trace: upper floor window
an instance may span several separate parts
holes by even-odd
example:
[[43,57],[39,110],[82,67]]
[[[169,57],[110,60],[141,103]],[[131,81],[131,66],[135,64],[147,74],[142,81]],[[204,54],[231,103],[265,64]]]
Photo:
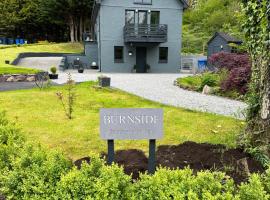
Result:
[[135,11],[133,10],[126,10],[126,24],[135,24]]
[[160,12],[158,11],[151,11],[151,24],[159,24],[160,22]]
[[146,5],[152,4],[152,0],[134,0],[134,3],[137,4],[148,4]]

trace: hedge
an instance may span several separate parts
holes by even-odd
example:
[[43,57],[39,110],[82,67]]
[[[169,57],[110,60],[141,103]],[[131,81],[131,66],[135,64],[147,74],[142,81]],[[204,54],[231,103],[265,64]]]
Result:
[[75,167],[70,160],[65,157],[64,154],[58,151],[47,150],[40,146],[28,144],[21,135],[20,130],[13,124],[8,122],[2,113],[0,115],[0,153],[1,157],[0,164],[0,196],[3,195],[8,199],[23,199],[27,200],[44,199],[59,199],[71,200],[76,199],[101,200],[105,199],[118,200],[157,200],[182,199],[195,200],[199,199],[206,200],[229,200],[233,199],[240,200],[270,200],[270,169],[264,175],[252,174],[247,183],[243,183],[239,186],[235,185],[232,179],[221,172],[201,171],[195,175],[191,169],[177,170],[172,170],[161,168],[152,176],[145,174],[141,174],[140,180],[133,182],[131,177],[125,174],[122,168],[116,165],[107,166],[104,161],[97,156],[91,156],[91,164],[84,163],[80,170]]

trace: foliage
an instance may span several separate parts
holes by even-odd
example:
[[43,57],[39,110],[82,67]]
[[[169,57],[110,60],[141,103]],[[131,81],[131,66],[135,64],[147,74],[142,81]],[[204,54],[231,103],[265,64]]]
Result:
[[[74,159],[78,159],[87,156],[88,151],[98,153],[107,150],[106,142],[100,140],[99,131],[99,112],[100,108],[160,108],[164,109],[164,133],[165,137],[159,141],[160,146],[168,144],[174,145],[187,141],[192,141],[200,143],[206,142],[216,144],[223,144],[229,147],[235,147],[237,135],[242,128],[241,121],[231,118],[219,115],[199,112],[165,105],[147,100],[137,96],[112,88],[106,88],[100,89],[96,87],[97,83],[93,82],[87,82],[76,85],[76,101],[74,108],[73,119],[69,120],[65,117],[61,104],[56,97],[56,92],[60,91],[65,92],[66,86],[52,86],[51,88],[41,91],[34,89],[3,92],[0,93],[0,101],[1,107],[5,108],[7,115],[10,120],[16,120],[22,127],[23,133],[26,138],[32,142],[39,142],[48,148],[61,147],[65,154]],[[116,141],[117,148],[122,149],[128,149],[133,148],[148,151],[148,141]],[[218,134],[213,134],[211,130],[218,130]]]
[[[54,41],[68,41],[69,39],[68,33],[71,27],[74,34],[71,41],[81,41],[82,37],[77,36],[82,36],[82,32],[86,30],[90,25],[91,9],[92,11],[93,0],[22,0],[2,0],[0,3],[0,24],[1,30],[6,37],[20,37],[28,39],[31,42],[35,42],[40,39]],[[71,25],[75,25],[72,28]]]
[[264,0],[258,1],[254,0],[246,1],[248,0],[243,0],[243,11],[245,14],[245,19],[243,25],[244,31],[246,38],[246,42],[252,61],[252,74],[249,94],[248,99],[249,109],[248,107],[247,117],[248,125],[246,131],[242,134],[241,141],[245,141],[241,144],[248,149],[253,148],[257,148],[264,154],[270,157],[270,95],[269,97],[270,91],[270,50],[269,52],[270,44],[269,26],[270,16],[269,0]]
[[186,11],[185,11],[183,19],[183,47],[182,51],[185,53],[205,53],[207,47],[207,43],[216,31],[227,32],[238,38],[243,38],[241,27],[242,14],[240,8],[239,4],[239,0],[198,0],[198,1],[195,7],[192,7]]
[[194,76],[190,76],[183,78],[176,79],[179,86],[185,89],[188,89],[200,92],[202,91],[205,85],[207,85],[211,87],[215,87],[219,85],[220,80],[218,79],[220,78],[218,74],[208,72]]
[[50,69],[50,70],[52,74],[56,74],[57,70],[58,69],[54,66],[53,65]]
[[[178,170],[158,169],[154,175],[141,174],[140,179],[133,183],[130,176],[125,175],[123,169],[117,165],[107,166],[104,161],[96,156],[92,155],[90,164],[83,163],[81,170],[74,167],[70,160],[66,159],[64,155],[57,151],[47,150],[39,146],[34,146],[30,144],[22,145],[21,133],[13,125],[14,131],[1,131],[0,136],[7,135],[11,142],[2,142],[6,140],[1,139],[0,152],[7,147],[11,149],[17,145],[16,154],[13,152],[8,152],[7,156],[12,157],[9,163],[11,165],[0,168],[0,194],[5,195],[9,199],[71,199],[108,199],[139,200],[190,199],[221,199],[258,200],[266,200],[270,198],[270,170],[267,170],[265,174],[261,175],[254,174],[250,177],[249,182],[243,183],[238,187],[234,183],[232,179],[219,172],[202,171],[195,174],[191,169]],[[3,119],[4,115],[1,115],[2,126],[9,126],[9,122]],[[1,158],[0,163],[7,164]]]
[[232,91],[236,91],[242,95],[246,94],[248,90],[248,85],[250,81],[251,77],[251,64],[249,56],[246,54],[239,54],[223,52],[221,52],[211,56],[209,59],[209,64],[220,70],[224,69],[228,70],[229,74],[227,78],[221,83],[221,89],[225,92]]
[[56,94],[61,103],[66,115],[69,118],[67,119],[72,119],[73,114],[74,110],[75,97],[76,97],[74,89],[75,89],[75,83],[72,79],[70,72],[68,75],[68,79],[66,83],[67,89],[67,102],[65,102],[65,100],[64,96],[62,92],[57,92]]

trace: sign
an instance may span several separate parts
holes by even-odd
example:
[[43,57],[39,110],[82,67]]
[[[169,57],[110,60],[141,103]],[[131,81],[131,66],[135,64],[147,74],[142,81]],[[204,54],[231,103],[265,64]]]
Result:
[[100,109],[100,130],[101,138],[105,140],[138,140],[147,139],[151,140],[160,139],[163,137],[163,109]]

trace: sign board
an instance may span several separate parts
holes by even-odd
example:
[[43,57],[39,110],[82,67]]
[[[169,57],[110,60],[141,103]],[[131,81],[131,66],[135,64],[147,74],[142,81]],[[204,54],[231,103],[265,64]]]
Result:
[[100,130],[101,138],[105,140],[138,140],[147,139],[151,140],[160,139],[163,137],[163,109],[100,109]]

